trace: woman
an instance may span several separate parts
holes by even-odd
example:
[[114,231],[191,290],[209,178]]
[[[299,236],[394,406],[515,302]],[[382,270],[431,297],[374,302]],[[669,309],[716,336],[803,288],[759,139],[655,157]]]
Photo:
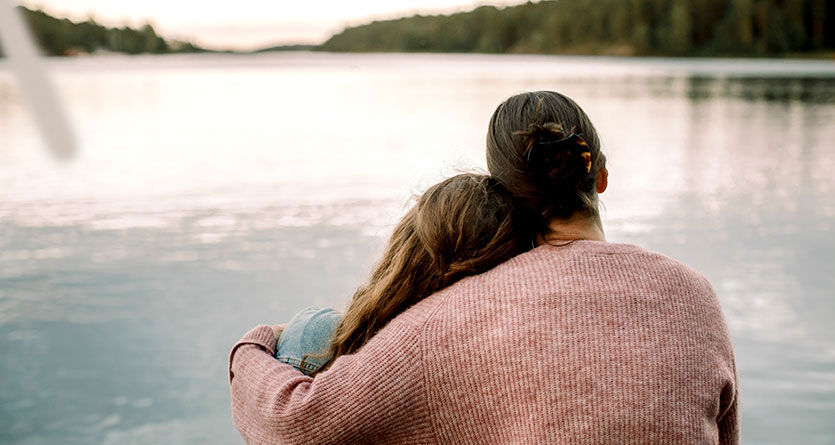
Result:
[[738,384],[729,333],[713,290],[702,276],[677,261],[636,246],[606,242],[597,210],[597,196],[606,190],[608,174],[597,133],[586,115],[573,101],[555,92],[534,92],[511,97],[498,107],[491,119],[486,143],[489,172],[513,194],[515,204],[525,212],[519,223],[535,233],[535,247],[480,275],[469,277],[427,297],[394,318],[355,353],[342,356],[314,379],[271,357],[276,334],[270,326],[254,327],[234,348],[230,358],[233,415],[238,429],[252,443],[738,443]]
[[307,375],[315,375],[327,369],[339,356],[355,353],[386,324],[406,309],[427,296],[454,283],[464,277],[484,272],[530,248],[530,236],[519,232],[521,224],[516,221],[511,195],[494,179],[486,175],[460,174],[431,186],[397,224],[380,261],[366,284],[357,290],[344,317],[330,309],[309,308],[296,315],[285,327],[276,345],[276,357]]

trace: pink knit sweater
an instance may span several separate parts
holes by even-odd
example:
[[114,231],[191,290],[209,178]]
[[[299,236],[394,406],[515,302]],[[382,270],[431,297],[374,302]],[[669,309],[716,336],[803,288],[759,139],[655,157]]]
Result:
[[613,444],[738,443],[738,385],[730,337],[718,302],[707,280],[680,262],[632,245],[579,241],[564,247],[541,246],[480,275],[467,278],[422,301],[393,320],[356,354],[340,357],[330,369],[312,379],[273,358],[274,338],[271,328],[260,325],[249,332],[231,349],[230,364],[232,413],[235,424],[248,443],[514,444],[518,443]]

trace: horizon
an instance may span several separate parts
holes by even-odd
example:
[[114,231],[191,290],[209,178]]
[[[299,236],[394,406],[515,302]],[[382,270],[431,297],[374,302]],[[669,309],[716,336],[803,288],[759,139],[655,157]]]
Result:
[[485,5],[502,7],[528,3],[524,0],[467,1],[461,0],[428,0],[419,2],[412,0],[369,0],[347,3],[331,1],[314,5],[303,3],[290,5],[261,1],[253,2],[245,7],[231,8],[220,2],[203,2],[196,7],[182,2],[173,5],[163,0],[124,3],[105,0],[19,0],[18,4],[33,9],[39,9],[53,16],[78,22],[93,18],[97,23],[110,27],[139,27],[149,22],[158,34],[168,40],[188,41],[208,49],[246,51],[282,45],[318,45],[345,28],[379,20],[393,19],[419,14],[448,14],[466,11]]

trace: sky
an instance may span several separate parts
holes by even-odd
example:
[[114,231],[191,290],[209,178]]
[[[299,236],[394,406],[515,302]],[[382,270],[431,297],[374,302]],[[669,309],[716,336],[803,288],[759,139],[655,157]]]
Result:
[[58,17],[82,20],[92,17],[101,24],[108,26],[138,26],[150,22],[159,34],[168,39],[187,40],[210,48],[253,49],[274,45],[297,43],[316,44],[324,42],[328,37],[348,26],[361,24],[376,19],[394,18],[419,13],[427,14],[466,11],[483,4],[500,6],[524,3],[524,0],[490,0],[476,1],[454,0],[313,0],[292,2],[285,0],[245,0],[241,1],[195,0],[21,0],[19,3],[31,8],[38,8]]

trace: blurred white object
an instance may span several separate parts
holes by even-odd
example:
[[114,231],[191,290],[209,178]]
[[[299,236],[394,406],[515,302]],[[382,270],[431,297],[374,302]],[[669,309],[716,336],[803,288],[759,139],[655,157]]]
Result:
[[43,139],[50,151],[60,159],[69,159],[76,152],[76,141],[66,114],[47,72],[46,64],[41,61],[31,36],[27,31],[22,17],[11,0],[0,0],[0,38],[6,57],[6,61],[16,79],[22,96],[32,112]]

